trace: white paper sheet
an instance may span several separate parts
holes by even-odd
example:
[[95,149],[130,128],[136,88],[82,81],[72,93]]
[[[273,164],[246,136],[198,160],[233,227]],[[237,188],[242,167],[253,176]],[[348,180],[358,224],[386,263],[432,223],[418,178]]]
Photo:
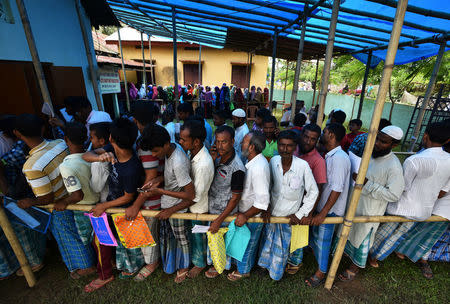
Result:
[[194,225],[194,227],[192,229],[192,233],[205,233],[209,230],[210,226],[200,225]]

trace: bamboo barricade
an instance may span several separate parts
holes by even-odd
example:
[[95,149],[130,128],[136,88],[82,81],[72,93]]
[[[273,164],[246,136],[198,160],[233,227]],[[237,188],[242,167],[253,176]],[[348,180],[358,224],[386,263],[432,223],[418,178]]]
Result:
[[317,120],[316,124],[321,127],[323,120],[323,115],[325,108],[326,97],[327,95],[331,64],[336,30],[338,16],[340,5],[340,0],[333,0],[332,14],[330,24],[325,58],[324,65],[321,82],[321,88],[319,92],[319,108],[318,113]]
[[[398,216],[360,216],[355,217],[354,222],[359,223],[382,222],[414,222],[414,220],[409,219]],[[170,216],[170,218],[178,219],[204,221],[213,221],[220,215],[212,214],[184,213],[175,213]],[[94,207],[90,205],[70,205],[65,209],[69,210],[89,212]],[[344,222],[344,217],[327,217],[323,224],[340,224]],[[270,223],[288,224],[290,219],[286,217],[270,217]],[[143,217],[155,217],[161,211],[147,210],[140,210]],[[449,221],[446,219],[439,216],[432,216],[423,222],[428,222]],[[104,211],[107,213],[124,213],[126,208],[110,208]],[[260,217],[253,217],[247,220],[252,223],[263,223],[263,219]],[[47,205],[38,206],[38,207],[53,210],[54,204],[49,204]],[[229,216],[225,218],[224,222],[230,222],[236,218],[236,216]]]
[[325,284],[325,288],[330,290],[333,284],[337,270],[341,260],[352,224],[352,222],[355,222],[354,217],[361,194],[370,159],[374,146],[378,130],[379,121],[380,121],[393,68],[406,10],[408,0],[400,0],[398,3],[386,57],[382,76],[374,110],[367,140],[364,150],[354,189],[351,195],[343,225],[336,250],[331,264]]
[[10,244],[24,274],[26,280],[29,286],[30,287],[34,287],[36,283],[36,279],[24,252],[24,251],[12,227],[2,206],[4,200],[0,199],[1,204],[0,207],[0,225],[9,243]]

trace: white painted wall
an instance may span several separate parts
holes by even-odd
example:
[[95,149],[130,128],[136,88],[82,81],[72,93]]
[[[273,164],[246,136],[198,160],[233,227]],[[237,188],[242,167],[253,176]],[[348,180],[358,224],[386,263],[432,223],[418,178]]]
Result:
[[[82,35],[75,4],[75,0],[24,0],[35,42],[41,62],[49,62],[56,66],[61,66],[82,67],[83,71],[87,96],[91,102],[94,109],[97,109],[93,88],[90,78],[88,67],[88,63]],[[9,0],[14,19],[15,24],[0,23],[0,60],[32,61],[19,13],[15,0]],[[92,38],[90,32],[91,24],[83,9],[83,19],[89,32],[88,37],[95,68],[97,68]]]

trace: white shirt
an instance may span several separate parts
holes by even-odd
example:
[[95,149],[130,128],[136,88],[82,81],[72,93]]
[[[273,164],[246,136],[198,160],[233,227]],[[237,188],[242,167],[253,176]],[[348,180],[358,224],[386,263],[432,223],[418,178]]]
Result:
[[110,174],[110,169],[111,165],[107,162],[92,162],[91,165],[91,178],[90,185],[91,189],[95,192],[100,193],[100,202],[107,202],[107,197],[109,193],[108,179]]
[[205,146],[203,146],[201,150],[191,159],[191,176],[193,180],[195,191],[195,198],[192,200],[196,203],[189,208],[192,213],[208,213],[208,192],[214,177],[215,168],[213,160]]
[[448,192],[450,189],[448,190],[443,190],[447,192],[448,193],[436,201],[435,205],[432,212],[433,215],[437,215],[445,218],[449,220],[450,220],[450,192]]
[[405,189],[398,202],[388,203],[387,213],[421,221],[426,219],[431,216],[434,205],[441,190],[450,188],[450,154],[446,152],[440,147],[436,147],[424,150],[406,159],[403,165],[403,169],[405,184]]
[[243,125],[235,129],[235,136],[234,141],[235,139],[234,148],[239,157],[241,157],[241,144],[246,134],[250,132],[246,123],[243,124]]
[[175,127],[175,123],[173,122],[168,122],[164,127],[168,132],[170,136],[172,144],[176,142],[175,137],[176,130]]
[[317,211],[320,212],[326,204],[327,201],[332,191],[341,192],[333,207],[329,210],[328,214],[334,213],[338,216],[343,216],[345,212],[349,188],[351,165],[348,155],[344,152],[340,146],[338,146],[326,154],[325,157],[327,173],[327,183],[324,185],[321,197],[317,207]]
[[239,212],[245,212],[251,208],[252,206],[259,209],[267,210],[270,203],[270,171],[269,164],[264,156],[260,153],[247,163],[245,166],[247,170],[245,178],[243,192],[239,206]]
[[[271,214],[274,216],[287,216],[293,214],[300,219],[308,214],[313,208],[319,192],[312,172],[307,162],[294,156],[289,170],[283,174],[283,169],[281,160],[281,156],[277,155],[270,159],[270,166],[272,177],[271,204]],[[303,195],[306,190],[306,196]]]

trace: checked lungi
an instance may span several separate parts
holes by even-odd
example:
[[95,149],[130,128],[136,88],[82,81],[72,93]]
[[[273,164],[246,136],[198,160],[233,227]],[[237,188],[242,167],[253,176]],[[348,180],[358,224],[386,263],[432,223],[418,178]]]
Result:
[[156,244],[155,246],[142,247],[141,250],[145,260],[145,264],[149,265],[153,264],[159,261],[160,255],[159,232],[159,221],[157,218],[151,217],[145,217],[145,220]]
[[408,257],[411,261],[416,262],[429,252],[434,245],[446,231],[448,226],[448,222],[421,222],[416,225],[408,232],[404,241],[400,243],[396,250],[396,252],[403,254]]
[[93,229],[90,220],[88,216],[85,216],[83,211],[73,211],[75,224],[77,228],[78,233],[84,245],[86,245],[91,244],[91,243],[93,239]]
[[[373,230],[371,230],[362,242],[358,248],[352,245],[350,241],[347,241],[345,246],[344,253],[351,259],[354,264],[360,268],[365,268],[370,249],[370,241],[371,235],[373,232]],[[336,244],[338,243],[337,241]]]
[[258,265],[268,270],[270,277],[274,280],[279,280],[282,278],[289,256],[290,250],[291,230],[291,226],[288,224],[266,224],[264,228],[263,237],[264,237],[261,241],[261,245],[260,256],[258,261]]
[[142,268],[145,263],[144,256],[143,256],[141,248],[125,248],[122,243],[118,240],[118,245],[116,248],[116,265],[118,270],[129,273],[134,273]]
[[237,265],[237,268],[240,274],[246,274],[250,272],[254,265],[256,261],[256,257],[258,253],[259,243],[260,238],[262,230],[263,230],[264,224],[260,223],[246,223],[251,233],[251,237],[241,262],[234,259],[231,260]]
[[441,237],[432,248],[423,258],[429,261],[435,261],[450,262],[450,224],[447,229]]
[[85,269],[94,266],[95,260],[95,256],[94,251],[91,245],[84,245],[80,237],[75,223],[73,211],[69,210],[63,211],[53,211],[51,219],[50,229],[56,241],[63,260],[66,266],[70,272],[80,269]]
[[417,223],[413,222],[409,222],[399,223],[391,222],[393,223],[385,223],[380,225],[376,233],[375,237],[374,242],[370,250],[371,257],[376,259],[382,261],[394,251],[398,246],[405,238],[407,234]]
[[[206,233],[189,233],[190,237],[191,247],[190,245],[191,252],[191,256],[192,264],[197,267],[201,268],[206,267],[207,253],[208,242]],[[193,219],[190,223],[190,230],[196,225],[208,225],[208,222],[198,221]]]
[[[327,272],[330,254],[332,243],[335,226],[335,224],[323,224],[318,226],[313,226],[311,230],[311,236],[310,247],[313,249],[316,260],[319,266],[319,270],[323,273]],[[334,213],[327,216],[335,216]]]
[[190,248],[186,224],[185,220],[169,218],[171,219],[160,221],[160,246],[162,263],[164,272],[171,274],[180,269],[184,269],[190,267]]

